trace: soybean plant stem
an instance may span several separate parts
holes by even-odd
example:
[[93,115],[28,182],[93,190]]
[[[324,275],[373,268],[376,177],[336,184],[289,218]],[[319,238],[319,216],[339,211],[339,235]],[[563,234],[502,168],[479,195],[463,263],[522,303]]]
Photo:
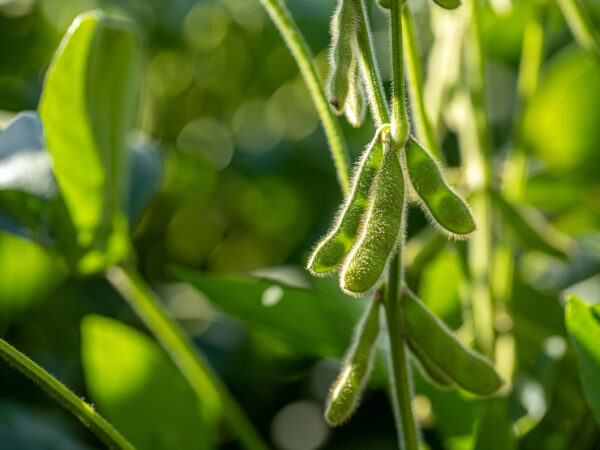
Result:
[[423,73],[419,51],[418,43],[416,37],[413,21],[409,5],[406,3],[402,9],[402,28],[405,59],[407,84],[412,112],[415,131],[418,139],[422,140],[425,147],[434,155],[441,160],[442,154],[433,131],[429,118],[425,109],[425,103],[423,95],[424,88]]
[[359,51],[363,78],[372,113],[377,126],[390,122],[385,95],[381,81],[372,40],[369,21],[364,0],[354,0],[358,18],[357,40]]
[[133,450],[134,448],[120,433],[88,404],[81,399],[59,381],[37,364],[5,341],[0,338],[0,356],[16,369],[36,383],[50,395],[57,400],[67,409],[77,417],[110,448]]
[[568,25],[580,46],[593,55],[600,64],[600,40],[595,30],[594,25],[584,5],[580,4],[580,0],[556,0],[566,20]]
[[401,294],[403,273],[401,252],[403,247],[402,242],[399,246],[399,254],[392,259],[388,271],[388,279],[384,303],[389,345],[388,361],[390,376],[390,385],[394,414],[400,447],[404,450],[419,450],[419,438],[411,405],[411,383],[405,341],[402,328],[402,317]]
[[392,136],[392,141],[397,148],[402,148],[407,137],[408,137],[409,127],[407,115],[406,116],[403,49],[402,12],[405,7],[405,0],[391,0],[391,40],[392,62],[392,74],[393,79],[392,88],[392,116],[391,120]]
[[107,273],[107,277],[110,283],[116,288],[146,325],[160,343],[196,393],[198,397],[208,410],[218,415],[222,414],[233,430],[238,433],[240,439],[247,449],[264,449],[268,448],[227,388],[212,369],[201,353],[197,349],[186,334],[165,309],[161,302],[134,268],[114,266]]
[[313,63],[311,53],[302,35],[282,0],[259,0],[280,32],[294,57],[305,82],[324,128],[337,172],[338,179],[344,193],[348,195],[350,182],[349,175],[350,163],[348,153],[338,121],[334,116],[329,105],[323,86],[320,81]]

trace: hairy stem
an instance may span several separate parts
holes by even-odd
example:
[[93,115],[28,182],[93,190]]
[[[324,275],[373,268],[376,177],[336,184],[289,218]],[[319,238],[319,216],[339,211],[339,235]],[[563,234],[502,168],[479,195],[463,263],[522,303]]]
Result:
[[54,377],[33,361],[0,338],[0,356],[12,366],[37,384],[83,422],[95,434],[110,448],[134,450],[134,448],[116,429],[94,410],[92,406],[85,402]]
[[406,113],[403,58],[403,40],[402,19],[403,9],[405,9],[405,0],[391,0],[391,41],[393,82],[392,85],[392,116],[391,120],[392,136],[392,140],[395,146],[399,148],[403,147],[405,141],[408,136],[408,131],[409,125]]
[[110,269],[107,274],[108,281],[116,288],[146,325],[163,347],[189,383],[203,404],[211,411],[218,415],[222,414],[233,430],[238,433],[240,439],[247,449],[267,449],[267,447],[232,395],[185,333],[169,314],[160,301],[137,272],[133,268],[116,266]]
[[580,46],[593,55],[600,64],[600,39],[594,28],[594,25],[584,5],[580,4],[580,0],[556,0],[565,18],[570,29]]
[[423,71],[411,12],[408,4],[405,4],[402,11],[402,28],[406,69],[407,83],[415,131],[418,139],[422,141],[426,148],[434,155],[438,158],[442,160],[442,154],[425,108]]
[[345,195],[349,193],[349,171],[350,165],[348,153],[339,124],[330,107],[322,84],[319,79],[313,62],[311,53],[302,35],[282,0],[259,0],[280,32],[294,57],[305,82],[324,128],[332,155],[340,185]]
[[377,126],[390,122],[385,95],[381,81],[373,45],[369,21],[364,0],[354,0],[356,5],[358,20],[357,41],[359,49],[361,66],[363,78],[372,113]]
[[[396,425],[400,447],[404,450],[419,450],[419,436],[416,426],[411,404],[411,376],[409,371],[405,340],[403,335],[402,324],[401,292],[403,280],[402,256],[398,254],[391,262],[388,271],[388,280],[386,288],[384,305],[389,344],[388,361],[390,376],[390,388]],[[401,242],[399,254],[403,246]]]

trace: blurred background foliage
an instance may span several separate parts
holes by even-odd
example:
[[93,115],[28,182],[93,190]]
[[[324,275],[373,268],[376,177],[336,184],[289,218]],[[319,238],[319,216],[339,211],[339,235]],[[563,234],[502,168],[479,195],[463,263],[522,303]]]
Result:
[[[392,413],[378,375],[350,425],[331,431],[322,420],[322,402],[338,366],[333,358],[341,356],[361,304],[339,293],[334,279],[311,280],[302,269],[312,245],[326,230],[341,198],[322,129],[293,59],[257,0],[0,0],[0,129],[19,111],[37,107],[44,74],[62,35],[78,12],[96,8],[132,18],[138,25],[146,52],[139,127],[162,146],[166,167],[162,188],[133,232],[140,271],[152,282],[174,316],[186,327],[258,427],[274,447],[289,450],[392,448],[396,442]],[[591,303],[600,300],[600,64],[576,45],[557,7],[551,1],[545,24],[547,41],[539,87],[523,114],[523,142],[532,161],[525,193],[526,203],[541,210],[560,231],[575,238],[580,246],[572,260],[562,261],[524,249],[519,250],[511,299],[496,314],[493,321],[500,335],[510,330],[515,341],[507,343],[508,355],[514,354],[514,396],[508,406],[500,401],[476,400],[462,393],[439,391],[417,375],[415,407],[428,446],[435,448],[593,449],[600,445],[600,432],[582,395],[572,349],[567,350],[562,305],[565,291],[575,292]],[[205,429],[215,425],[191,399],[190,389],[118,295],[103,278],[71,279],[60,261],[37,245],[0,233],[0,334],[78,392],[89,398],[141,448],[182,449],[207,447]],[[483,33],[487,80],[487,110],[493,136],[494,161],[499,163],[513,143],[517,77],[525,24],[532,13],[531,0],[489,0],[484,11]],[[73,449],[102,448],[93,436],[14,370],[0,364],[0,447],[10,449]],[[410,252],[426,231],[426,219],[414,208],[409,219],[408,282],[440,317],[456,330],[462,323],[461,291],[463,287],[460,244],[439,244],[425,264]],[[289,0],[289,6],[315,55],[322,77],[326,72],[329,20],[334,0]],[[176,266],[217,275],[251,274],[279,281],[299,297],[284,318],[256,316],[243,302],[276,303],[285,293],[279,285],[221,281],[187,274]],[[389,83],[387,17],[372,1],[370,12],[383,78]],[[427,2],[410,0],[423,57],[426,62],[434,40]],[[371,122],[358,130],[342,125],[354,159],[375,132]],[[443,147],[449,166],[461,165],[452,126],[441,126]],[[509,418],[522,432],[518,444],[506,441],[495,431],[510,427]],[[315,287],[324,303],[300,296],[293,287]],[[238,448],[228,430],[219,432],[219,447]],[[600,1],[586,0],[596,26],[600,29]],[[100,350],[109,342],[120,342],[118,354],[107,355]],[[430,63],[426,75],[434,76],[451,69]],[[176,280],[189,277],[200,291]],[[216,306],[245,320],[239,321],[222,314]],[[452,110],[439,120],[452,124]],[[304,340],[308,328],[313,340]]]

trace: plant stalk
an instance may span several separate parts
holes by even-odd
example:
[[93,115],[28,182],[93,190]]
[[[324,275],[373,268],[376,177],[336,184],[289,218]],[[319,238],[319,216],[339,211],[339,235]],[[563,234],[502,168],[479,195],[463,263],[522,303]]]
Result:
[[379,73],[372,38],[368,17],[364,0],[354,0],[355,2],[358,19],[357,41],[359,49],[360,59],[363,78],[372,113],[377,127],[390,122],[385,95]]
[[412,16],[409,5],[406,3],[402,9],[402,27],[407,83],[415,131],[418,138],[433,155],[442,160],[442,154],[425,108],[425,103],[423,95],[424,89],[423,71]]
[[338,179],[344,195],[348,195],[350,183],[349,173],[350,165],[348,153],[339,124],[330,107],[323,86],[318,77],[309,48],[302,35],[282,0],[259,0],[280,32],[285,42],[288,46],[299,68],[301,74],[305,82],[324,128],[334,162]]
[[403,43],[402,14],[405,7],[405,0],[391,0],[391,35],[392,69],[393,78],[392,89],[392,116],[391,120],[392,136],[392,141],[397,148],[402,148],[408,136],[409,126],[406,110],[405,99]]
[[600,64],[600,39],[594,28],[594,25],[585,6],[581,4],[579,0],[556,0],[573,35],[580,46],[585,50],[592,54]]
[[20,372],[36,383],[51,396],[57,400],[80,420],[110,448],[134,450],[134,448],[116,429],[94,410],[92,406],[85,402],[40,366],[2,339],[0,339],[0,356]]
[[264,449],[268,448],[227,388],[194,345],[186,334],[165,309],[161,302],[138,273],[133,268],[116,266],[107,271],[107,279],[125,299],[150,330],[163,347],[189,383],[202,403],[213,413],[222,414],[233,430],[237,432],[242,443],[248,449]]

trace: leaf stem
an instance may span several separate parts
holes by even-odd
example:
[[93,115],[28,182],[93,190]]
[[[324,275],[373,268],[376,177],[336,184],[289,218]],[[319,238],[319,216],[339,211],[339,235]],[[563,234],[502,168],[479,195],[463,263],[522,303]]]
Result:
[[389,112],[388,114],[387,103],[381,81],[372,40],[372,36],[364,0],[354,0],[358,18],[357,43],[358,43],[362,73],[371,110],[377,127],[383,124],[390,123]]
[[572,33],[579,44],[583,49],[591,53],[597,60],[600,64],[600,41],[598,36],[594,29],[594,25],[584,5],[580,4],[580,0],[556,0],[563,14]]
[[169,355],[196,393],[203,404],[212,412],[223,415],[230,425],[238,434],[245,447],[249,449],[268,449],[267,445],[263,441],[234,398],[186,334],[165,309],[161,302],[134,268],[114,266],[107,273],[107,279],[125,299],[154,335]]
[[413,122],[416,134],[430,152],[439,159],[442,159],[442,154],[425,108],[425,103],[423,94],[424,88],[423,72],[417,39],[414,27],[414,23],[409,5],[406,3],[402,9],[402,28],[406,69],[407,84],[413,117]]
[[59,381],[37,364],[5,341],[0,338],[0,356],[12,366],[37,384],[83,422],[95,434],[107,445],[111,448],[133,450],[134,448],[120,433],[88,404],[81,399]]
[[350,185],[349,172],[350,165],[348,153],[338,121],[334,116],[329,105],[323,86],[318,77],[309,48],[302,35],[282,0],[259,0],[280,32],[284,40],[288,46],[297,64],[307,86],[324,128],[336,169],[339,182],[345,195],[348,194]]
[[409,125],[406,113],[406,107],[404,73],[403,38],[402,21],[403,9],[405,9],[405,0],[391,0],[391,40],[392,62],[392,75],[393,79],[392,88],[392,119],[391,123],[392,133],[392,141],[397,148],[403,147],[409,131]]

